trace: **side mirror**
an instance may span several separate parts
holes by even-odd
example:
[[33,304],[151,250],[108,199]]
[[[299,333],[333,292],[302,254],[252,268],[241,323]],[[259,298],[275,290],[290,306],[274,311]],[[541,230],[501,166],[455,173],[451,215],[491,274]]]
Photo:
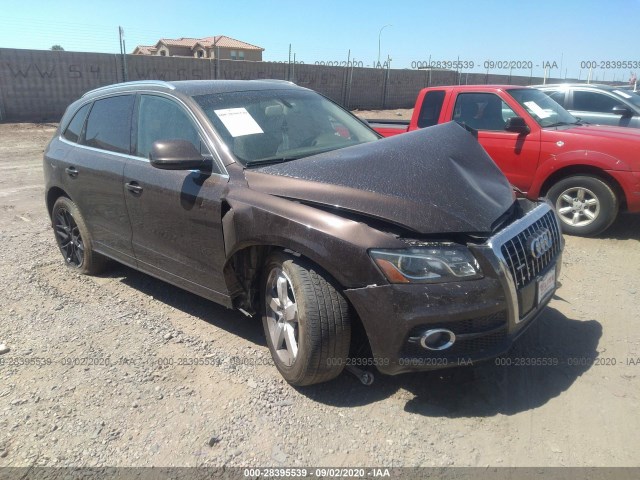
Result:
[[159,169],[172,170],[188,170],[201,168],[204,164],[205,159],[192,143],[186,140],[173,139],[171,140],[161,140],[153,143],[149,155],[151,165]]
[[527,134],[530,132],[530,128],[527,125],[524,119],[521,117],[515,116],[517,117],[511,117],[507,119],[505,126],[506,131],[514,132],[522,134]]
[[614,114],[620,115],[622,117],[630,117],[634,114],[633,113],[630,109],[622,105],[615,105],[617,106],[613,107],[612,112]]

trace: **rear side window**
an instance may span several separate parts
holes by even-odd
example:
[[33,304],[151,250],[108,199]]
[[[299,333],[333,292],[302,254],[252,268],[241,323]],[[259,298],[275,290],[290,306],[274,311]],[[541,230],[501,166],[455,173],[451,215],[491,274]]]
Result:
[[435,125],[437,124],[442,108],[445,95],[445,91],[432,91],[427,93],[424,98],[418,120],[418,127],[423,128]]
[[95,102],[88,116],[84,143],[88,146],[119,153],[130,153],[131,123],[132,111],[135,97],[130,95],[105,98]]
[[585,91],[574,91],[573,98],[573,110],[592,112],[613,113],[612,110],[616,105],[621,105],[621,103],[615,99],[604,94]]
[[80,137],[81,132],[90,104],[86,104],[78,110],[74,116],[64,132],[63,137],[68,140],[72,142],[77,142]]
[[141,157],[148,158],[153,142],[160,140],[172,140],[177,139],[186,140],[192,143],[197,150],[201,151],[200,137],[197,130],[185,111],[174,102],[163,97],[150,95],[142,95],[140,99],[137,135],[137,142],[136,155]]

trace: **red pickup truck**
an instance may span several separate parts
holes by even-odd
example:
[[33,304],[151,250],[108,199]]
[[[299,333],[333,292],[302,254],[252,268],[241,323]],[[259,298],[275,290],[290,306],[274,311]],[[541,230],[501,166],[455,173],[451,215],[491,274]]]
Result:
[[640,130],[587,124],[574,117],[540,90],[510,85],[488,85],[476,86],[462,85],[426,88],[419,92],[411,122],[371,120],[370,125],[383,136],[390,136],[455,120],[476,132],[479,142],[515,187],[532,200],[545,195],[555,206],[565,232],[569,234],[591,236],[604,231],[615,219],[619,211],[640,212]]

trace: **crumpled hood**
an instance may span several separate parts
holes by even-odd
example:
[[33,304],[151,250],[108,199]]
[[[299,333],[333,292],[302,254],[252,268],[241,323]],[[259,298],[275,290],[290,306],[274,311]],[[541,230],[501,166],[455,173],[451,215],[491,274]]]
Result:
[[423,234],[455,233],[490,233],[494,223],[513,204],[514,196],[511,186],[495,164],[470,133],[454,122],[444,124],[364,144],[333,151],[285,163],[244,170],[250,189],[278,196],[342,209],[383,220]]

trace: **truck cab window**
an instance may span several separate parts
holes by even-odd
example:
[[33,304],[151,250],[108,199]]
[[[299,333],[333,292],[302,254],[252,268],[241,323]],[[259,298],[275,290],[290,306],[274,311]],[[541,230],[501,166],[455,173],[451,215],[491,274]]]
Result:
[[418,127],[423,128],[436,125],[440,116],[445,96],[445,91],[431,91],[425,96],[418,119]]
[[504,130],[507,119],[516,116],[515,112],[497,95],[489,93],[473,93],[467,94],[463,93],[458,96],[455,107],[454,120],[464,124],[476,130],[502,131]]

